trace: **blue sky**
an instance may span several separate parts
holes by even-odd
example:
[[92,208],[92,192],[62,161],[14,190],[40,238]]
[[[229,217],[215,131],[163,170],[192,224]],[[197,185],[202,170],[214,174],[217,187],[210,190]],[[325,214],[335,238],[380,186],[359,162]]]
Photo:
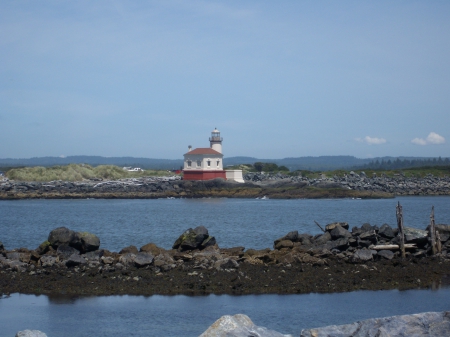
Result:
[[267,158],[332,155],[352,155],[362,158],[380,156],[450,156],[450,1],[88,1],[0,1],[0,158],[21,158],[68,155],[130,156],[169,159],[181,158],[190,143],[195,147],[207,147],[210,132],[216,127],[222,132],[224,156],[248,156]]

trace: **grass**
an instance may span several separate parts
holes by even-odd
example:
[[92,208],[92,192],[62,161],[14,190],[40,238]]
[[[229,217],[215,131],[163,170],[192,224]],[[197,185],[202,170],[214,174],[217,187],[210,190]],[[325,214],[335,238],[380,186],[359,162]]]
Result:
[[9,169],[6,173],[6,177],[12,180],[23,181],[37,181],[41,182],[58,180],[69,181],[80,181],[90,179],[103,179],[112,180],[126,178],[135,178],[147,176],[162,176],[173,175],[167,171],[159,170],[145,170],[141,172],[128,172],[117,166],[111,165],[102,165],[94,167],[84,164],[71,164],[66,166],[40,167],[29,167]]

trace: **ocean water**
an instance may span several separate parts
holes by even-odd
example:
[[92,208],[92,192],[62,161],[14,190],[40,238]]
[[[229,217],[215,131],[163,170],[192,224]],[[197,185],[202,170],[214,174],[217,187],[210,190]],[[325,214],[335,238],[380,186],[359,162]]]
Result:
[[133,200],[94,199],[84,200],[34,200],[0,201],[0,239],[7,249],[24,247],[33,249],[46,240],[50,231],[62,225],[77,231],[86,231],[96,234],[101,239],[101,248],[117,251],[126,246],[133,245],[140,247],[150,242],[167,249],[171,247],[180,234],[187,229],[203,225],[216,240],[220,247],[226,248],[238,246],[257,249],[272,247],[274,240],[293,230],[314,234],[321,232],[313,221],[317,221],[323,226],[334,221],[344,221],[349,223],[350,227],[359,226],[366,222],[380,226],[385,223],[396,226],[395,208],[398,201],[403,207],[405,226],[425,229],[428,224],[431,207],[435,205],[436,223],[450,223],[450,196],[440,196],[436,197],[401,197],[393,199],[365,200],[338,199],[320,200],[301,199],[297,200],[213,199],[179,199]]

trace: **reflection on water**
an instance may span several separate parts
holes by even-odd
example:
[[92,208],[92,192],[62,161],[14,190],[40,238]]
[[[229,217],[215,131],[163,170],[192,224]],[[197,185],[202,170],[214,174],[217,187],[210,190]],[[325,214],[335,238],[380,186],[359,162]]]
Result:
[[37,329],[45,332],[50,336],[147,336],[198,336],[222,315],[241,313],[248,315],[255,323],[281,332],[299,335],[301,329],[336,324],[343,324],[370,318],[433,311],[450,311],[450,288],[437,290],[383,291],[366,291],[331,294],[279,295],[250,295],[242,296],[216,295],[189,297],[180,295],[172,296],[111,296],[101,297],[41,296],[13,294],[0,300],[0,327],[2,327],[2,336],[13,336],[18,331],[26,329]]

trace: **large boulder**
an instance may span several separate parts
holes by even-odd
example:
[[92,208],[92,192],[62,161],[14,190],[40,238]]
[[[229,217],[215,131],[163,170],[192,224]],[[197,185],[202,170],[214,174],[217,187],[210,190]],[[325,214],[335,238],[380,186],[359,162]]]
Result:
[[279,242],[283,241],[288,240],[292,242],[297,242],[299,236],[298,231],[292,231],[280,238],[275,240],[274,243],[274,248]]
[[425,245],[428,241],[428,232],[425,230],[415,229],[417,228],[404,227],[405,241],[407,243],[415,243],[419,245]]
[[85,253],[98,250],[100,246],[100,239],[95,235],[91,233],[87,232],[78,232],[77,235],[80,239],[81,245],[80,249],[82,253]]
[[67,245],[59,245],[57,249],[57,254],[60,258],[60,260],[64,260],[68,259],[71,255],[78,255],[81,253],[76,249]]
[[75,232],[65,227],[60,227],[53,230],[49,233],[48,240],[47,240],[50,244],[55,249],[61,245],[71,246],[76,245],[79,240],[79,239]]
[[332,239],[335,240],[343,238],[348,238],[352,237],[352,235],[348,230],[344,228],[339,225],[338,225],[330,231],[330,232]]
[[203,226],[199,226],[194,229],[190,228],[183,233],[175,242],[172,248],[177,249],[181,251],[185,251],[199,249],[203,249],[209,246],[217,244],[214,237],[210,237],[207,229]]
[[325,232],[325,233],[319,236],[315,239],[315,244],[320,245],[324,244],[332,239],[331,234],[329,232]]
[[356,250],[351,259],[353,263],[354,262],[363,262],[371,260],[373,260],[373,255],[371,250],[365,249],[359,249],[361,250]]
[[325,228],[326,231],[331,231],[338,226],[339,226],[347,230],[349,229],[349,224],[346,222],[335,222],[333,223],[327,224]]
[[292,337],[292,335],[284,335],[280,333],[273,330],[268,329],[264,327],[260,327],[255,325],[248,316],[241,314],[237,314],[233,316],[227,315],[223,316],[211,325],[206,331],[202,333],[199,337],[246,337],[250,336],[259,337]]
[[396,316],[381,318],[370,319],[349,324],[343,325],[335,325],[319,328],[301,330],[300,337],[327,337],[331,336],[348,337],[361,337],[365,336],[370,337],[381,336],[379,337],[400,336],[412,336],[416,337],[435,336],[450,336],[450,312],[429,312],[419,314]]
[[140,252],[135,256],[134,261],[136,267],[140,268],[145,267],[152,264],[154,260],[154,256],[150,253],[144,252]]
[[379,235],[382,237],[389,239],[393,239],[396,235],[393,228],[387,224],[383,224],[380,228],[378,234]]

